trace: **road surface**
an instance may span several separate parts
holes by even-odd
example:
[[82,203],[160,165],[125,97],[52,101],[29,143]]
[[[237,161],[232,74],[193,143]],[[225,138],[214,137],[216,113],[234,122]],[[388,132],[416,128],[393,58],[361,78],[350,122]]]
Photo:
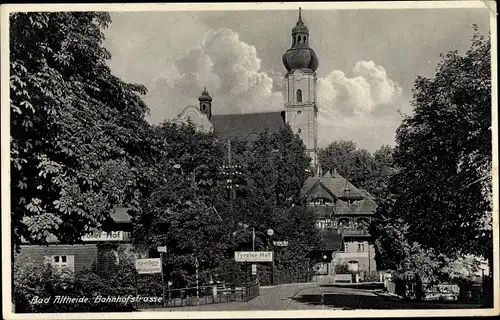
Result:
[[267,287],[261,287],[260,295],[248,302],[241,302],[223,303],[195,306],[159,309],[150,309],[142,311],[233,311],[266,310],[340,310],[371,309],[443,309],[476,308],[480,306],[474,305],[459,304],[451,302],[408,302],[392,296],[377,294],[381,289],[369,288],[357,288],[330,286],[321,286],[316,283],[307,283],[305,284],[292,284]]

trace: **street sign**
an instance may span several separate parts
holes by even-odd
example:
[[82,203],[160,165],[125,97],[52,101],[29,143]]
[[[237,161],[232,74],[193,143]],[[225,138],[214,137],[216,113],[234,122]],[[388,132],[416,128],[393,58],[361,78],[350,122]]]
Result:
[[162,252],[167,253],[167,247],[165,246],[158,246],[157,249],[158,252]]
[[274,234],[274,230],[272,229],[268,229],[267,232],[268,236],[272,236]]
[[252,275],[256,275],[257,273],[257,266],[256,264],[252,264]]
[[161,273],[161,262],[160,258],[154,258],[150,259],[137,259],[135,263],[136,269],[139,275],[140,274],[148,274]]
[[273,241],[273,245],[276,246],[283,247],[287,247],[288,245],[288,241]]
[[238,252],[235,252],[235,261],[238,262],[272,262],[273,260],[273,252],[271,251],[242,251]]

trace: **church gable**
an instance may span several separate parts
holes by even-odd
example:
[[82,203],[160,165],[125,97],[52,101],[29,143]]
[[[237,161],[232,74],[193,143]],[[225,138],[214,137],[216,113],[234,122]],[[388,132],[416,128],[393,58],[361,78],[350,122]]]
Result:
[[212,123],[208,120],[207,115],[201,112],[197,107],[193,106],[188,106],[182,111],[174,121],[178,123],[186,123],[190,121],[198,128],[205,131],[209,131],[213,129]]

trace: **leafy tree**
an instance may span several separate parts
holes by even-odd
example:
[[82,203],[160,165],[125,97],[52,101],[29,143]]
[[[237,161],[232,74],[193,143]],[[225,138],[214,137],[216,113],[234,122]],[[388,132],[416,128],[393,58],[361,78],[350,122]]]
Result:
[[389,146],[381,146],[373,155],[365,149],[357,149],[355,143],[351,141],[334,141],[324,149],[321,149],[319,153],[319,161],[323,170],[337,170],[338,173],[351,182],[355,186],[366,190],[378,200],[382,200],[387,194],[387,188],[389,179],[394,171],[394,164],[392,158],[392,148]]
[[229,244],[227,228],[221,217],[213,209],[211,192],[217,180],[222,151],[214,135],[197,130],[192,123],[180,124],[166,122],[152,129],[156,153],[143,171],[145,176],[141,191],[143,196],[137,209],[134,213],[134,238],[136,243],[144,243],[155,254],[156,246],[166,245],[168,249],[164,266],[167,273],[172,275],[174,285],[181,286],[189,284],[191,274],[193,275],[196,258],[203,270],[212,269],[227,257],[227,248]]
[[456,51],[443,55],[433,79],[418,77],[415,83],[413,106],[415,114],[406,117],[397,132],[397,145],[393,153],[394,164],[397,169],[390,180],[387,197],[379,204],[370,232],[375,239],[377,266],[396,271],[397,276],[416,284],[418,298],[422,296],[422,282],[463,279],[470,277],[477,271],[478,261],[472,255],[488,258],[492,267],[491,216],[491,189],[490,76],[490,41],[475,31],[471,47],[462,57]]
[[[305,152],[305,148],[300,138],[293,134],[288,125],[271,135],[266,132],[261,133],[257,139],[249,143],[236,143],[234,159],[242,166],[244,173],[244,184],[241,195],[235,200],[234,207],[237,217],[241,223],[236,225],[234,240],[235,249],[247,250],[251,249],[252,229],[256,234],[255,246],[257,250],[267,248],[272,239],[289,240],[289,247],[277,251],[276,261],[276,268],[287,269],[291,270],[298,266],[300,261],[305,261],[308,253],[317,243],[317,231],[314,224],[315,219],[312,211],[305,207],[299,206],[292,206],[297,200],[301,188],[309,173],[305,170],[309,167],[310,161]],[[220,212],[227,212],[227,202],[220,198]],[[271,240],[266,232],[270,227],[275,232]]]
[[110,14],[102,12],[56,12],[52,13],[15,13],[10,16],[10,72],[11,154],[11,202],[12,240],[17,245],[22,237],[33,243],[45,243],[47,236],[52,235],[67,243],[78,241],[82,234],[106,222],[113,207],[122,204],[135,188],[136,180],[132,165],[148,146],[146,139],[149,127],[144,118],[147,108],[138,94],[145,94],[146,89],[142,86],[125,83],[112,74],[106,63],[111,54],[102,46],[104,39],[102,31],[110,22]]
[[491,210],[491,163],[492,159],[491,138],[491,85],[490,40],[478,34],[476,29],[470,49],[463,56],[454,51],[442,56],[433,79],[418,77],[415,83],[413,104],[414,110],[413,115],[406,117],[397,132],[397,146],[394,152],[394,160],[399,169],[391,183],[391,190],[394,195],[393,215],[400,217],[406,221],[409,227],[408,236],[410,240],[420,242],[424,248],[434,248],[447,255],[464,254],[474,254],[492,258],[491,228],[487,225]]
[[353,182],[359,182],[356,180],[357,176],[355,174],[354,157],[353,155],[356,150],[356,144],[352,141],[334,141],[329,145],[325,148],[319,151],[319,162],[321,167],[324,171],[333,170],[335,169],[342,175]]
[[375,169],[374,180],[371,188],[367,188],[370,192],[379,202],[384,200],[390,195],[389,190],[389,182],[391,177],[397,172],[397,168],[394,163],[393,156],[393,148],[386,145],[384,145],[374,152],[373,156],[375,163]]
[[287,123],[287,125],[281,128],[271,136],[271,142],[274,148],[273,151],[275,155],[274,160],[277,170],[276,193],[279,206],[288,205],[292,202],[297,202],[302,187],[307,178],[311,174],[306,170],[309,168],[311,159],[306,154],[306,149],[301,139],[297,138]]

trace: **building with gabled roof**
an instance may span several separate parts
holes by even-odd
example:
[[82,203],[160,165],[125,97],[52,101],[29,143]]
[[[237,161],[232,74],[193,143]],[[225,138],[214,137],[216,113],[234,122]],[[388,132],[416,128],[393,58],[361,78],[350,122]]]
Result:
[[[373,245],[369,243],[370,237],[368,228],[377,206],[372,197],[367,191],[357,188],[335,170],[328,172],[321,176],[311,177],[307,179],[301,191],[301,196],[308,206],[314,210],[316,217],[316,225],[320,232],[322,243],[313,254],[319,262],[316,270],[323,270],[323,275],[335,275],[335,265],[342,264],[347,264],[349,269],[360,274],[362,279],[367,275],[372,275],[376,272],[375,253]],[[340,247],[338,242],[343,243]]]

